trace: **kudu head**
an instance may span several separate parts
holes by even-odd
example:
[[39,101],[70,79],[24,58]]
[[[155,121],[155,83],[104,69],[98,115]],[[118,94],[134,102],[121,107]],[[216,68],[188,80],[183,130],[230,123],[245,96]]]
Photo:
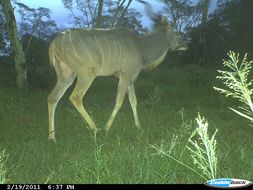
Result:
[[141,0],[136,0],[139,2],[145,5],[145,11],[147,15],[153,22],[153,31],[161,30],[165,32],[167,37],[166,40],[168,44],[169,49],[168,49],[169,51],[182,50],[187,50],[188,48],[187,44],[186,43],[182,38],[180,34],[176,32],[174,28],[171,23],[170,23],[166,17],[159,14],[155,14],[152,9],[151,5],[145,1]]
[[180,50],[184,51],[188,49],[188,47],[186,43],[183,39],[181,35],[177,32],[175,30],[171,23],[168,20],[165,16],[159,15],[154,15],[154,13],[152,19],[154,23],[153,29],[154,31],[161,30],[165,32],[167,37],[166,40],[168,45],[169,51],[173,51]]

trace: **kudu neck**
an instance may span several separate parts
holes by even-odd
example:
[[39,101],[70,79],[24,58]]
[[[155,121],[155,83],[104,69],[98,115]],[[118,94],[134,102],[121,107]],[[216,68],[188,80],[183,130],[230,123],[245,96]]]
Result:
[[161,27],[160,28],[156,28],[153,32],[142,37],[142,46],[144,62],[144,67],[150,69],[155,67],[161,63],[163,61],[168,50],[167,33],[166,29],[165,29]]

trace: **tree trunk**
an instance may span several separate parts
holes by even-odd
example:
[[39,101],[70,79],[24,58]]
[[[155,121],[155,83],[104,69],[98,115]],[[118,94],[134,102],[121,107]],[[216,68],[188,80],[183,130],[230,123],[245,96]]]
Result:
[[102,16],[103,4],[103,0],[99,0],[98,13],[97,13],[95,26],[96,28],[101,27],[102,21]]
[[202,6],[202,10],[201,27],[200,40],[201,52],[200,59],[199,61],[201,65],[204,65],[205,64],[206,56],[206,42],[205,44],[206,40],[206,25],[208,18],[208,9],[210,2],[210,0],[201,0]]
[[22,46],[19,39],[18,34],[17,26],[15,17],[12,6],[10,0],[0,0],[1,4],[3,8],[7,23],[7,27],[11,45],[12,49],[12,53],[14,57],[15,65],[15,67],[17,74],[16,82],[17,88],[22,89],[27,89],[28,86],[27,81],[27,71],[25,65],[25,57]]
[[121,15],[118,21],[119,22],[121,22],[125,15],[132,1],[133,0],[128,0],[128,2]]

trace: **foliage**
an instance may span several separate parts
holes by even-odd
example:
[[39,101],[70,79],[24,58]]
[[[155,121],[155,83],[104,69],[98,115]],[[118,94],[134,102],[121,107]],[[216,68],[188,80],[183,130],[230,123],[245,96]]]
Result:
[[18,30],[19,28],[19,37],[20,37],[25,56],[25,67],[27,68],[28,82],[30,88],[48,88],[50,85],[50,80],[45,80],[45,78],[51,77],[50,72],[48,61],[48,49],[49,41],[52,37],[58,30],[56,23],[50,18],[51,11],[47,8],[40,7],[36,9],[28,6],[15,0],[16,9],[20,16],[20,20]]
[[252,68],[252,65],[253,61],[248,61],[247,59],[247,55],[246,53],[241,61],[240,61],[239,57],[239,53],[236,53],[230,50],[228,54],[229,60],[223,60],[223,66],[229,69],[229,71],[218,70],[219,74],[221,75],[216,77],[221,80],[223,83],[228,89],[225,89],[214,87],[214,89],[223,94],[225,94],[226,97],[230,96],[233,98],[237,99],[241,102],[242,106],[239,106],[239,111],[233,108],[230,108],[231,110],[253,122],[253,103],[251,98],[253,93],[253,91],[252,84],[253,80],[249,80],[248,77]]
[[9,38],[9,42],[11,46],[11,50],[13,58],[15,63],[16,77],[16,85],[18,89],[26,89],[28,88],[27,81],[27,73],[25,65],[25,56],[19,37],[18,29],[15,16],[14,13],[13,5],[11,4],[11,0],[7,0],[5,1],[1,0],[1,4],[3,8],[4,15],[6,19],[6,24]]
[[0,3],[0,21],[1,25],[0,30],[0,55],[3,54],[8,54],[10,53],[9,38],[7,30],[6,21],[5,14],[4,16],[3,8]]
[[[115,16],[118,14],[119,14],[117,9],[115,8],[111,10],[108,10],[108,14],[104,15],[103,19],[104,21],[102,25],[102,27],[120,26],[127,27],[135,31],[142,32],[146,32],[147,30],[141,23],[142,14],[135,10],[136,9],[129,8],[123,17]],[[113,17],[120,17],[116,20],[118,21],[114,21],[117,19]]]
[[[98,27],[108,28],[106,27],[125,26],[141,32],[146,31],[141,24],[140,17],[141,19],[141,14],[134,9],[129,9],[129,5],[131,4],[132,0],[123,0],[117,1],[107,0],[103,0],[103,9],[101,17],[101,25]],[[87,0],[89,1],[73,0],[62,0],[65,7],[70,11],[70,15],[74,18],[74,25],[80,27],[91,28],[96,27],[96,22],[98,11],[98,7],[99,1],[95,1]]]
[[[185,155],[185,148],[180,151],[181,152],[177,151],[176,154],[172,155],[172,151],[178,144],[184,141],[178,137],[183,134],[189,134],[188,133],[189,129],[190,129],[192,124],[183,122],[181,127],[179,131],[182,133],[177,135],[173,134],[169,147],[163,143],[158,147],[153,145],[150,146],[159,152],[157,153],[162,156],[166,156],[194,173],[198,175],[205,180],[210,179],[215,179],[217,176],[217,166],[216,145],[216,141],[215,136],[218,130],[217,128],[210,140],[208,133],[208,122],[198,114],[196,121],[198,126],[191,134],[187,141],[184,145],[190,152],[190,154],[193,160],[194,166],[190,166],[180,160],[183,158],[181,157]],[[198,140],[192,140],[195,136]],[[185,137],[188,135],[184,135],[184,139]],[[196,164],[197,168],[194,168]]]
[[28,7],[28,6],[22,3],[16,2],[16,4],[18,8],[17,12],[20,14],[20,18],[19,29],[20,36],[23,36],[28,34],[44,39],[50,39],[51,36],[58,31],[57,25],[56,25],[55,21],[52,20],[50,16],[51,12],[51,10],[47,8],[42,7],[36,8],[38,9]]
[[[249,56],[253,56],[253,43],[249,43],[249,41],[253,41],[253,12],[251,7],[253,7],[253,1],[249,0],[234,0],[232,1],[218,1],[218,5],[215,11],[209,14],[209,18],[206,24],[205,28],[206,34],[205,39],[205,52],[204,63],[207,65],[218,65],[221,61],[226,53],[231,49],[232,49],[240,53],[248,52]],[[186,58],[189,62],[198,63],[202,52],[201,38],[200,38],[202,30],[201,29],[201,25],[197,26],[188,31],[187,35],[190,40],[188,55]]]
[[163,9],[164,12],[169,18],[172,22],[177,32],[183,33],[188,29],[197,25],[200,21],[200,6],[196,5],[194,6],[191,1],[187,0],[181,0],[177,1],[173,0],[174,1],[163,0],[159,0],[165,4],[165,6]]
[[25,57],[26,59],[27,70],[29,87],[33,89],[36,88],[43,88],[45,89],[51,87],[51,86],[53,79],[52,70],[49,63],[48,52],[49,42],[41,38],[28,34],[23,36],[22,41],[23,47],[26,51]]
[[[31,8],[24,4],[18,1],[14,1],[15,5],[17,5],[15,8],[20,16],[20,20],[18,30],[25,56],[25,68],[27,68],[28,82],[30,88],[48,88],[50,85],[50,80],[45,80],[45,78],[53,78],[49,75],[50,71],[48,61],[48,49],[49,41],[52,37],[58,30],[56,23],[50,18],[51,11],[47,8],[40,7],[36,9],[35,8]],[[0,22],[4,24],[2,26],[0,29],[0,53],[5,54],[10,54],[10,42],[8,34],[7,36],[7,31],[5,18],[3,12],[1,5],[0,8]]]
[[[202,117],[198,114],[196,121],[198,125],[196,129],[192,134],[192,135],[189,140],[190,144],[191,145],[187,145],[187,149],[191,151],[191,157],[193,158],[194,164],[196,164],[198,168],[202,171],[203,175],[208,179],[215,179],[217,176],[217,166],[216,145],[216,141],[215,136],[218,130],[217,128],[211,138],[209,138],[208,131],[208,122]],[[197,140],[193,140],[194,135],[195,136],[198,135],[198,139]]]
[[229,1],[221,0],[219,1],[218,2],[218,7],[217,9],[214,13],[212,17],[218,20],[220,26],[223,27],[226,32],[226,36],[227,42],[231,43],[230,49],[235,49],[233,50],[239,51],[239,53],[245,52],[249,52],[249,56],[253,56],[253,51],[252,53],[253,45],[253,44],[248,42],[253,40],[253,13],[252,9],[253,5],[253,1],[249,0],[235,0]]

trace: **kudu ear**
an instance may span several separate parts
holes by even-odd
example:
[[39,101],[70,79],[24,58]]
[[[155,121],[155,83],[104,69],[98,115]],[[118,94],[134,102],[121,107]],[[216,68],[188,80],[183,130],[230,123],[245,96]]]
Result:
[[167,18],[166,17],[161,15],[162,14],[157,14],[153,13],[153,11],[151,5],[147,2],[143,0],[136,0],[139,2],[145,5],[145,9],[147,16],[148,16],[152,19],[155,24],[156,25],[161,26],[165,28],[169,28],[170,25]]
[[161,20],[160,21],[161,25],[167,28],[170,27],[170,24],[168,20],[165,16],[161,16]]
[[167,18],[167,17],[160,15],[155,15],[153,19],[154,22],[160,26],[161,26],[167,29],[172,27],[171,26],[171,25]]

